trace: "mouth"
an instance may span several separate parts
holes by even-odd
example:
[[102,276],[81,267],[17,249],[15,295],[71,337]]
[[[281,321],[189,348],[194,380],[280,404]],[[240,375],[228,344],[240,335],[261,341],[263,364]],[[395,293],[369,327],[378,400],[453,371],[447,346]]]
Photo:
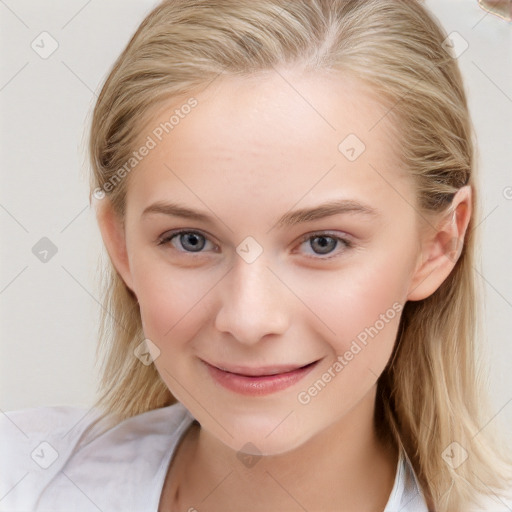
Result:
[[261,367],[256,367],[238,366],[223,364],[214,364],[202,361],[206,366],[212,378],[223,387],[240,394],[262,396],[282,390],[294,385],[303,378],[317,366],[321,359],[303,365],[299,364],[276,365]]
[[254,368],[239,366],[212,365],[220,370],[237,375],[248,377],[261,377],[289,373],[297,370],[304,369],[314,364],[319,361],[315,361],[302,365],[299,364],[295,365],[281,365],[261,367]]

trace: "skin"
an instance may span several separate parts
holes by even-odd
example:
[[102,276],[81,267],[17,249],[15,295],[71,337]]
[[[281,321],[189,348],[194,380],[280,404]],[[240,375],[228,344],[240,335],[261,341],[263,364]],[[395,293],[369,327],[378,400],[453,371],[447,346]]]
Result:
[[[375,94],[341,73],[307,74],[293,68],[242,78],[222,78],[194,96],[199,104],[143,160],[128,177],[126,218],[118,219],[106,198],[98,202],[98,223],[113,264],[139,301],[145,335],[161,350],[154,364],[173,395],[190,410],[201,425],[191,427],[181,442],[167,474],[159,510],[232,511],[237,510],[382,511],[388,501],[396,473],[398,450],[378,440],[373,423],[377,380],[392,354],[401,314],[396,314],[308,404],[299,403],[298,396],[331,368],[338,355],[346,353],[354,339],[394,305],[429,297],[452,271],[457,258],[446,254],[452,240],[463,239],[471,213],[471,188],[466,186],[455,195],[450,215],[428,217],[419,213],[414,185],[396,157],[398,135],[384,114],[388,110]],[[287,363],[304,364],[320,359],[314,370],[292,387],[267,396],[247,397],[226,389],[213,380],[202,361],[254,367]],[[335,198],[350,199],[373,207],[378,214],[344,213],[284,228],[276,226],[277,218],[291,210],[315,206]],[[211,223],[142,211],[157,201],[174,201],[212,216]],[[202,252],[194,254],[179,235],[165,245],[157,245],[161,236],[179,227],[194,230],[206,236]],[[352,163],[338,150],[338,144],[351,132],[364,142],[366,150]],[[176,99],[156,110],[152,119],[140,132],[140,143],[181,104]],[[264,252],[248,264],[235,250],[248,235],[255,239]],[[325,254],[313,238],[302,242],[302,236],[320,231],[351,241],[350,247],[330,239]],[[236,455],[243,446],[245,452],[263,455],[253,467],[246,467]]]

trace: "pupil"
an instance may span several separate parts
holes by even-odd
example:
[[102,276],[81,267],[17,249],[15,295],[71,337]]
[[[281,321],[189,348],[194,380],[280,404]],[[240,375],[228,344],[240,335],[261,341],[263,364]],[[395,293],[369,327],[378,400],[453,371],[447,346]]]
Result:
[[197,251],[202,249],[203,245],[201,245],[200,240],[198,235],[193,233],[191,233],[183,235],[182,244],[185,248],[187,248],[187,244],[190,244],[188,248],[194,250],[192,251]]
[[[322,237],[316,237],[313,239],[314,243],[317,241],[321,241],[316,244],[320,246],[319,247],[322,253],[327,253],[331,250],[334,249],[336,242],[332,237],[320,236]],[[330,250],[325,251],[324,250],[326,248]]]

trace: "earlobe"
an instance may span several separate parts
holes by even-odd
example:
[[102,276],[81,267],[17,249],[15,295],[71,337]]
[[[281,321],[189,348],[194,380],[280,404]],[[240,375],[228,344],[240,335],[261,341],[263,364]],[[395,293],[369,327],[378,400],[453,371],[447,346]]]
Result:
[[454,268],[461,254],[467,229],[472,213],[472,202],[471,185],[466,185],[457,191],[448,210],[429,233],[422,242],[422,250],[419,262],[412,278],[407,300],[416,301],[424,299],[433,294],[445,280]]
[[96,204],[96,215],[102,238],[113,265],[129,289],[133,291],[132,280],[127,250],[125,232],[123,221],[115,211],[111,203],[107,198],[103,198]]

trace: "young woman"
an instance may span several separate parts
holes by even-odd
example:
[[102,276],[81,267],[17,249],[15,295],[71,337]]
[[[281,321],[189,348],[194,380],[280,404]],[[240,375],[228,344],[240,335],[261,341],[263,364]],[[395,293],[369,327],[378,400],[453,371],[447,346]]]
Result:
[[477,212],[473,133],[458,65],[443,43],[447,35],[433,16],[416,0],[167,0],[149,14],[115,64],[96,103],[90,133],[91,191],[109,260],[104,277],[104,316],[101,330],[103,373],[99,400],[87,415],[74,407],[12,412],[4,422],[9,472],[1,505],[24,510],[178,511],[449,512],[511,510],[512,461],[490,418],[479,364],[474,259]]

